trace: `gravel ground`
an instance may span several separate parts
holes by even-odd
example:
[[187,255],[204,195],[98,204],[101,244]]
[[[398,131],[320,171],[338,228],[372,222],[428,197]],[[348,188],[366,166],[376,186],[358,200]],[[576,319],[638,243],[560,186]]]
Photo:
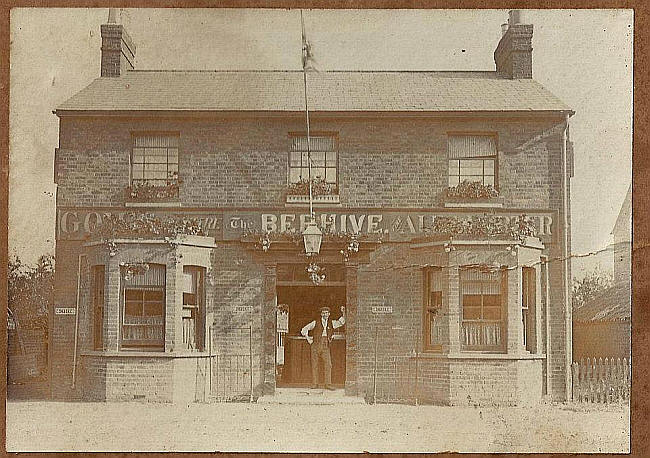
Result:
[[389,405],[318,405],[199,404],[183,405],[136,403],[77,403],[8,401],[6,407],[6,447],[8,451],[281,451],[304,452],[433,452],[448,451],[471,452],[586,452],[619,453],[629,451],[629,407],[625,405],[593,406],[559,405],[541,405],[531,408],[498,408]]

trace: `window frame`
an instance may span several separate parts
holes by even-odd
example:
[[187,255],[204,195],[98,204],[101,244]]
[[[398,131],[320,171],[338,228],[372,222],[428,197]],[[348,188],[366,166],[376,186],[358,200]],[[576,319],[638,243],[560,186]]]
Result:
[[[127,284],[125,277],[125,271],[120,268],[120,297],[119,328],[119,349],[127,351],[158,352],[165,351],[165,344],[167,313],[167,296],[166,292],[167,280],[167,269],[165,264],[150,264],[150,266],[157,266],[162,269],[163,273],[162,275],[163,279],[162,284],[157,285],[147,284]],[[162,328],[162,335],[160,341],[144,340],[125,340],[125,326],[129,323],[125,323],[127,299],[126,298],[127,290],[139,290],[143,292],[148,291],[162,292],[161,306],[162,310],[162,323],[158,325]],[[144,314],[144,306],[146,301],[143,300],[142,305]],[[148,342],[157,342],[154,344],[148,344]]]
[[[178,183],[180,175],[180,159],[181,139],[180,132],[170,131],[137,131],[131,133],[131,150],[129,156],[129,181],[131,186],[138,185],[147,185],[157,187],[163,187],[171,184]],[[176,138],[176,162],[169,162],[169,149],[174,149],[174,146],[136,146],[136,140],[143,137]],[[143,151],[143,157],[142,162],[135,162],[135,148],[147,149],[166,149],[166,162],[156,162],[146,163],[146,155]],[[145,178],[146,164],[153,165],[159,165],[166,164],[167,178]],[[142,165],[142,178],[134,178],[134,165]],[[170,165],[176,165],[175,176],[170,177],[169,174],[174,172],[170,170]]]
[[[207,270],[205,267],[196,265],[184,265],[182,270],[184,274],[191,274],[196,271],[196,283],[193,285],[197,292],[193,294],[196,304],[186,303],[186,298],[189,298],[192,293],[182,292],[182,305],[181,322],[186,319],[185,314],[186,309],[190,311],[190,314],[194,313],[194,345],[185,349],[189,350],[200,351],[205,351],[206,325],[206,293],[205,282]],[[188,342],[183,341],[183,344],[188,344]]]
[[[484,293],[484,286],[490,284],[492,280],[463,280],[462,275],[463,270],[467,271],[476,270],[480,272],[480,269],[474,268],[461,268],[459,271],[459,297],[460,319],[460,351],[469,352],[500,353],[504,351],[506,347],[507,334],[505,328],[507,325],[507,295],[505,273],[501,268],[498,272],[499,297],[499,319],[497,320],[484,318],[484,296],[496,296],[496,295]],[[499,333],[499,343],[496,345],[486,345],[482,343],[475,345],[466,344],[463,337],[463,327],[466,322],[481,324],[481,333],[485,323],[498,323]],[[467,283],[480,284],[480,291],[481,303],[479,307],[480,318],[476,319],[465,319],[465,302],[463,290],[463,285]],[[489,305],[486,307],[495,307]],[[476,294],[471,295],[476,297]]]
[[[499,135],[495,132],[451,131],[453,132],[447,132],[447,187],[455,187],[449,184],[449,180],[451,176],[451,169],[450,164],[452,160],[458,161],[458,176],[459,182],[458,184],[462,183],[461,178],[461,169],[460,162],[464,160],[481,160],[483,169],[481,185],[485,183],[485,160],[493,160],[494,164],[494,174],[493,172],[494,182],[493,186],[498,192],[499,188]],[[490,137],[494,139],[495,149],[494,155],[487,155],[471,157],[455,158],[454,159],[450,158],[449,144],[451,137]]]
[[535,267],[522,266],[522,279],[521,304],[523,345],[526,351],[533,353],[535,352],[534,343],[535,343],[536,305],[537,293],[536,289],[537,277],[537,273]]
[[[432,344],[431,339],[431,324],[430,309],[431,307],[439,309],[436,315],[435,314],[436,319],[440,319],[441,313],[443,306],[443,291],[431,291],[432,276],[434,272],[442,275],[442,268],[438,267],[428,267],[423,270],[423,309],[422,313],[423,325],[423,347],[424,351],[438,352],[442,351],[442,343]],[[437,293],[436,300],[439,305],[436,308],[433,304],[432,293]]]
[[94,350],[104,350],[104,334],[103,330],[104,324],[104,316],[106,304],[106,265],[93,265],[91,271],[92,310],[92,344]]
[[[325,175],[327,175],[327,168],[334,168],[335,182],[332,184],[335,190],[334,194],[337,195],[340,193],[340,175],[339,152],[339,136],[337,132],[325,131],[314,131],[310,132],[310,139],[317,137],[327,137],[332,138],[333,144],[333,151],[324,151],[325,155],[325,167],[311,167],[314,168],[325,168]],[[288,132],[289,141],[287,157],[287,187],[295,183],[291,181],[291,170],[305,168],[302,164],[302,154],[301,155],[301,165],[298,167],[292,167],[292,153],[305,153],[308,151],[292,151],[292,143],[294,138],[299,137],[307,138],[307,133],[303,131],[304,132]],[[327,165],[327,152],[332,152],[336,155],[335,164],[333,167]],[[326,181],[326,183],[328,178],[324,177]],[[305,181],[308,177],[304,177]]]

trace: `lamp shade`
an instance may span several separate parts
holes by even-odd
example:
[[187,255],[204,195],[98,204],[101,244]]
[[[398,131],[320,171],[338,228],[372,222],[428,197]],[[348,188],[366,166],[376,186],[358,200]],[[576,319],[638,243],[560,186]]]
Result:
[[304,240],[305,252],[307,256],[317,255],[320,251],[322,239],[322,233],[314,221],[310,221],[307,225],[305,229],[302,234]]

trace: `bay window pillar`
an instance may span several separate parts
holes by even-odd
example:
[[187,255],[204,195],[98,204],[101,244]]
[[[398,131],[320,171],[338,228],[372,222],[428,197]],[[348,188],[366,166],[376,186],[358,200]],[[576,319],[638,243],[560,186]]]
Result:
[[121,328],[121,302],[122,290],[121,286],[122,282],[120,265],[116,262],[109,262],[107,265],[107,274],[105,292],[104,314],[103,321],[103,350],[108,351],[119,351],[119,344]]
[[460,334],[461,305],[460,296],[460,283],[458,261],[458,255],[452,251],[448,257],[448,281],[443,284],[443,316],[446,317],[446,326],[448,331],[447,352],[451,354],[459,353],[461,349]]
[[276,370],[276,348],[275,350],[277,307],[276,285],[277,279],[277,264],[265,264],[263,284],[262,325],[263,354],[262,363],[263,390],[264,394],[275,394],[276,380],[275,374]]
[[[345,393],[352,396],[357,394],[357,388],[358,372],[357,368],[358,346],[358,339],[359,329],[357,317],[358,309],[358,264],[348,263],[345,267],[346,295],[346,321],[345,325],[346,333],[346,368]],[[335,315],[338,312],[334,311]]]
[[540,265],[536,265],[534,268],[535,276],[535,291],[534,310],[532,311],[534,319],[534,333],[531,338],[533,339],[532,346],[533,352],[536,354],[542,353],[541,339],[542,333],[542,319],[541,315],[542,305],[542,289],[541,272],[542,270]]
[[506,278],[504,283],[506,287],[505,298],[507,311],[506,315],[507,337],[506,349],[508,354],[516,354],[524,352],[524,344],[522,314],[522,267],[516,266],[515,268],[507,269],[505,274]]

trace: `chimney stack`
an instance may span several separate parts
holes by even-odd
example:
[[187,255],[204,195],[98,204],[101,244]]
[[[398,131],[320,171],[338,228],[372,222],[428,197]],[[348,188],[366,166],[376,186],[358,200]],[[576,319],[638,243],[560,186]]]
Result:
[[135,52],[135,47],[129,35],[122,24],[118,24],[118,15],[117,10],[113,8],[109,8],[109,12],[107,24],[101,25],[101,36],[102,40],[101,53],[101,77],[118,77],[124,74],[128,70],[134,70]]
[[509,12],[508,23],[501,26],[502,32],[502,37],[494,53],[494,57],[497,73],[508,78],[517,79],[532,78],[532,45],[533,25],[525,23],[524,13],[520,10],[513,10]]

